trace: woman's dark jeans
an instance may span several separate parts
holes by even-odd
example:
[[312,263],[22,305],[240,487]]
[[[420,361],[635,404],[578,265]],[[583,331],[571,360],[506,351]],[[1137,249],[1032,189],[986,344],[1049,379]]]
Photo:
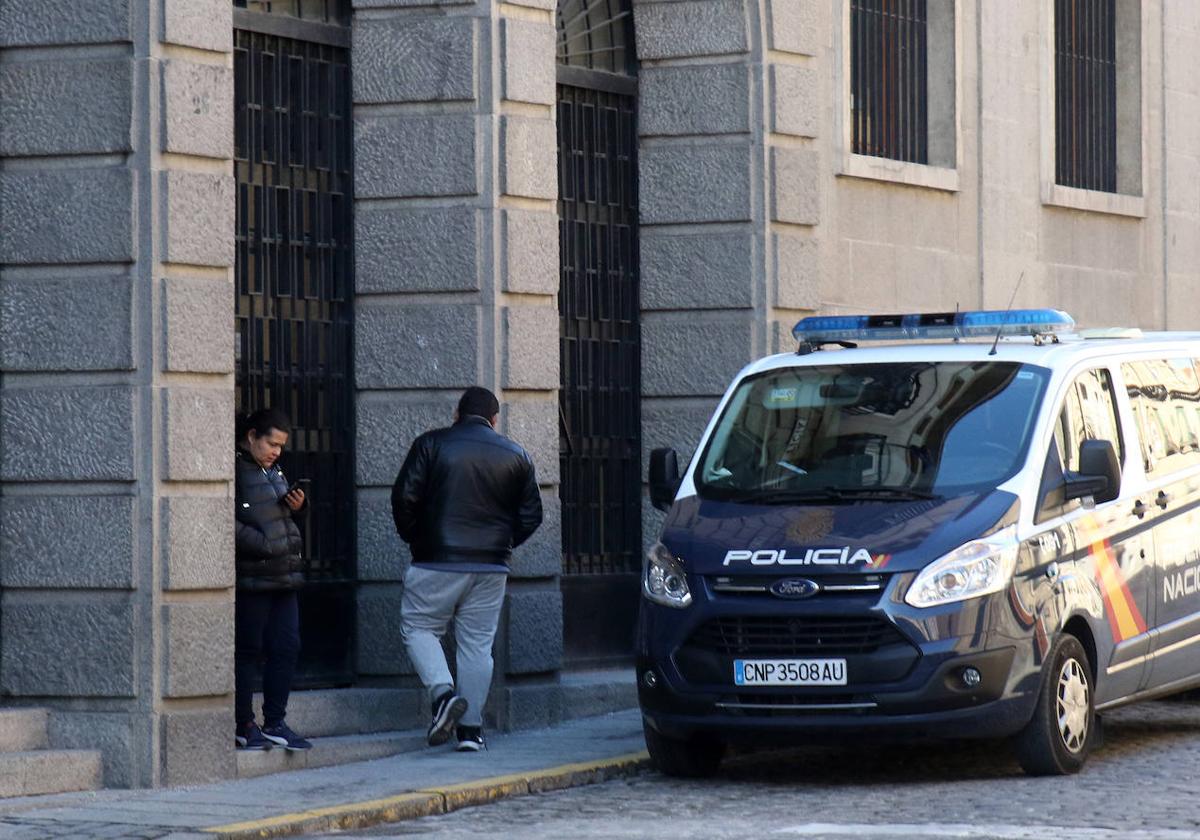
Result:
[[264,662],[262,671],[264,727],[274,726],[284,719],[296,662],[300,647],[298,599],[295,591],[276,591],[256,592],[239,590],[236,594],[235,619],[235,719],[239,728],[255,719],[252,703],[253,685],[260,662]]

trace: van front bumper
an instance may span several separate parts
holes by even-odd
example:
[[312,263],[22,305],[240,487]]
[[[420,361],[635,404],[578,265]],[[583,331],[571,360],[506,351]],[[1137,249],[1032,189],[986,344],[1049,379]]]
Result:
[[[1019,731],[1031,718],[1036,697],[1036,681],[1030,681],[1030,691],[1006,694],[1014,656],[1013,646],[944,658],[917,689],[860,692],[854,688],[796,693],[796,689],[757,689],[750,691],[733,686],[718,691],[677,690],[648,659],[637,662],[639,701],[647,723],[668,737],[683,738],[699,733],[716,734],[728,740],[754,740],[758,735],[778,742],[781,733],[793,732],[801,742],[825,737],[841,741],[858,734],[876,739],[1003,737]],[[983,677],[979,684],[969,688],[961,677],[967,668],[975,668]],[[653,671],[653,688],[644,676]]]

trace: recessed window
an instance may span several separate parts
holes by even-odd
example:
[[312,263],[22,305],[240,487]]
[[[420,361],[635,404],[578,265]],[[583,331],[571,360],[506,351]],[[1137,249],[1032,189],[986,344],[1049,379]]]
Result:
[[556,16],[557,28],[557,60],[562,65],[629,75],[634,75],[636,64],[633,47],[633,15],[630,0],[558,0]]
[[1054,0],[1053,42],[1055,183],[1061,186],[1107,193],[1141,195],[1141,0]]
[[1117,166],[1115,0],[1056,0],[1055,35],[1056,104],[1055,109],[1056,146],[1056,182],[1066,186],[1110,192],[1116,192]]
[[929,126],[928,121],[928,37],[927,0],[851,0],[851,99],[852,149],[854,153],[919,163],[928,163]]
[[275,14],[298,18],[315,22],[343,24],[349,24],[351,13],[349,0],[233,0],[234,7],[261,13]]
[[940,189],[957,190],[959,93],[956,63],[958,24],[957,0],[844,0],[841,36],[841,87],[845,101],[839,110],[841,154],[840,174],[894,181]]

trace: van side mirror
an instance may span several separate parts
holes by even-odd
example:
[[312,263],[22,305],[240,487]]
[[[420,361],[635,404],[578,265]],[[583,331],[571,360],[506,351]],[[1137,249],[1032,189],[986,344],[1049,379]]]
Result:
[[667,511],[671,506],[681,483],[677,453],[672,448],[660,448],[651,450],[648,479],[651,504],[660,511]]
[[1097,504],[1111,501],[1119,496],[1121,484],[1121,468],[1112,442],[1107,440],[1089,440],[1082,441],[1079,455],[1080,469],[1078,473],[1067,476],[1065,491],[1066,500],[1092,496]]

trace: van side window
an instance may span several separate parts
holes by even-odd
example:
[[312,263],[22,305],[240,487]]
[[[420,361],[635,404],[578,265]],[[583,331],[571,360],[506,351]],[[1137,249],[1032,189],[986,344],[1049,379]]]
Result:
[[[1116,411],[1114,391],[1110,373],[1107,369],[1095,369],[1082,374],[1076,381],[1076,390],[1079,400],[1082,428],[1078,443],[1084,440],[1108,440],[1113,444],[1119,463],[1124,463],[1123,442]],[[1075,448],[1076,461],[1072,469],[1078,469],[1078,444]]]
[[1048,454],[1041,485],[1039,511],[1035,521],[1040,522],[1066,509],[1061,494],[1065,473],[1080,471],[1079,455],[1081,444],[1087,440],[1107,440],[1113,443],[1119,462],[1124,462],[1124,448],[1116,411],[1111,375],[1106,368],[1089,370],[1077,377],[1067,391],[1054,429],[1051,450]]
[[1200,463],[1200,390],[1195,361],[1185,358],[1129,362],[1122,365],[1128,395],[1138,426],[1143,462],[1147,474],[1164,474]]

